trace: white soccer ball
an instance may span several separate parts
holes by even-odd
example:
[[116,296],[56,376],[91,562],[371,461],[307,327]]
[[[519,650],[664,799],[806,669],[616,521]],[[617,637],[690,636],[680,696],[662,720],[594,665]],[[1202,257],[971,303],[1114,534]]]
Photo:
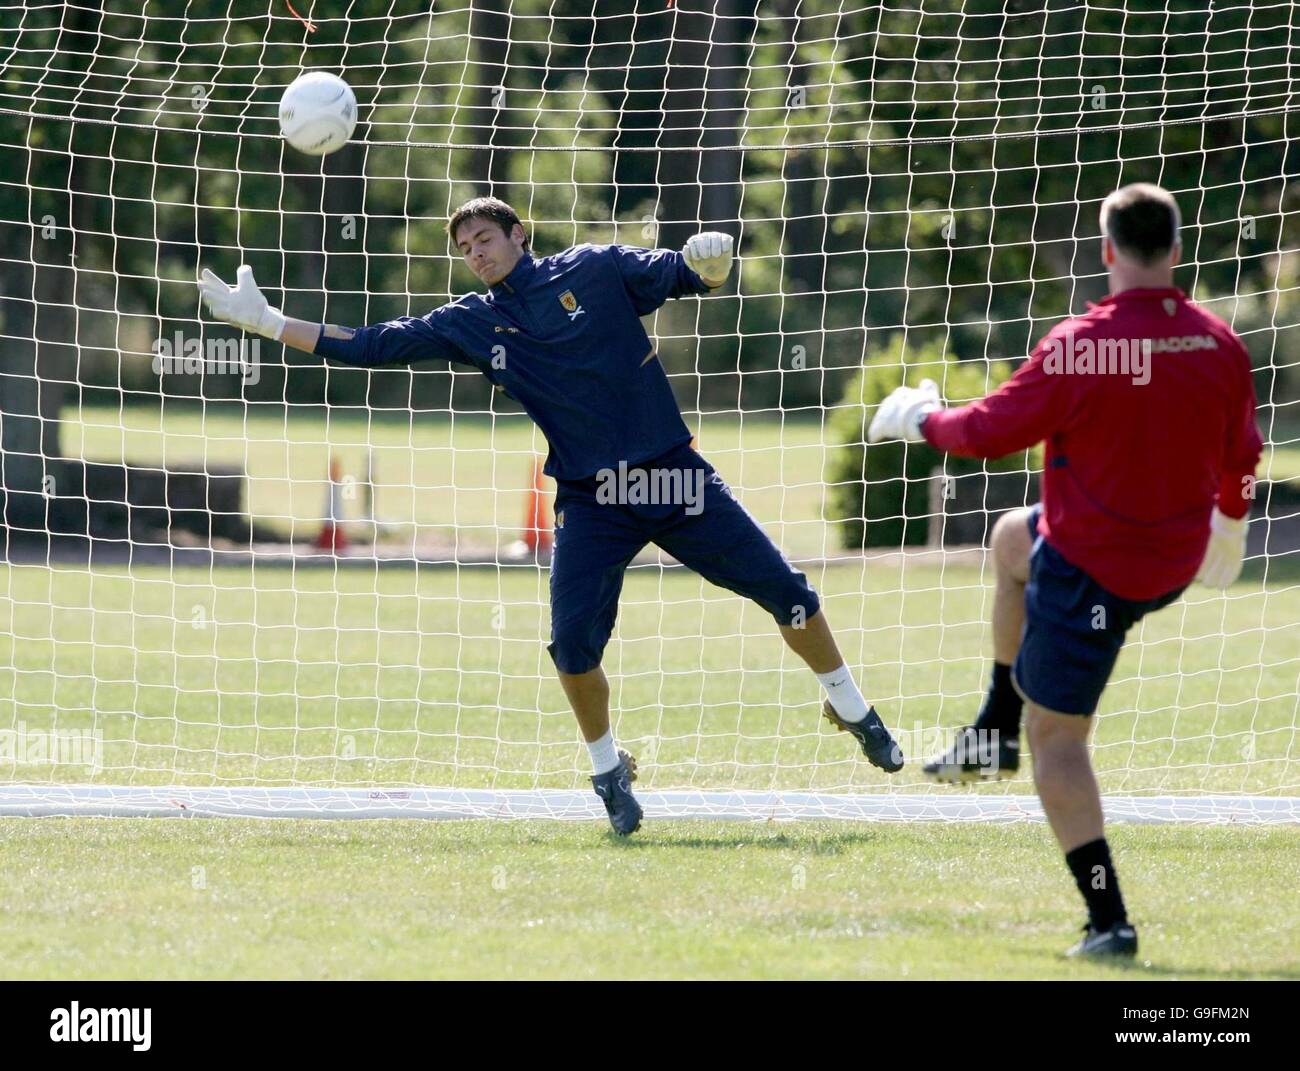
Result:
[[297,150],[309,155],[320,156],[334,152],[347,143],[355,127],[357,116],[357,103],[352,90],[342,78],[330,73],[317,71],[301,75],[286,88],[279,105],[279,119],[282,136]]

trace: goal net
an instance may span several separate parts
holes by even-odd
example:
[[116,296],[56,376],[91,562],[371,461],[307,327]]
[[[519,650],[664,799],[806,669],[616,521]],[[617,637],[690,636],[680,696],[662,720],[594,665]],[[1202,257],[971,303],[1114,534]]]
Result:
[[[850,666],[902,743],[910,765],[888,779],[821,719],[819,687],[762,613],[649,549],[630,568],[606,661],[616,738],[638,757],[649,815],[1004,817],[1036,814],[1029,777],[958,792],[927,785],[919,765],[975,714],[989,669],[993,567],[984,547],[998,514],[1037,500],[1037,454],[972,465],[899,444],[863,445],[870,407],[914,365],[937,362],[949,401],[974,399],[1001,381],[1050,326],[1106,293],[1096,225],[1100,200],[1122,182],[1157,181],[1176,195],[1185,221],[1178,284],[1232,324],[1251,351],[1264,440],[1245,576],[1225,594],[1199,586],[1134,630],[1100,706],[1093,756],[1113,815],[1149,819],[1298,817],[1300,398],[1294,3],[1010,0],[623,0],[598,6],[543,0],[353,3],[272,0],[35,4],[0,0],[0,495],[0,811],[7,813],[598,815],[585,753],[549,660],[546,486],[533,478],[547,445],[515,403],[467,368],[433,363],[360,372],[251,338],[201,317],[194,278],[200,264],[229,279],[244,262],[288,316],[352,326],[421,313],[479,285],[448,246],[443,222],[468,197],[492,192],[517,208],[540,255],[585,242],[675,248],[700,228],[734,233],[740,257],[726,289],[666,305],[646,323],[701,451],[819,591]],[[353,141],[328,158],[302,156],[279,138],[276,106],[284,86],[308,69],[341,74],[360,102]]]

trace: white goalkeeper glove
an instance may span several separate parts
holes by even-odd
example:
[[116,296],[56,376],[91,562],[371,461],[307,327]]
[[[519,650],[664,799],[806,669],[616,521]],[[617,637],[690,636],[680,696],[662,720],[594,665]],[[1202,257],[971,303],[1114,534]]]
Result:
[[1216,507],[1210,518],[1211,533],[1206,552],[1196,578],[1208,586],[1227,589],[1238,577],[1242,569],[1249,519],[1249,514],[1237,519],[1228,517]]
[[868,442],[875,442],[888,439],[904,439],[908,441],[924,441],[920,428],[923,419],[928,413],[944,408],[935,381],[925,379],[918,388],[899,386],[880,405],[868,429]]
[[201,297],[213,317],[249,332],[279,341],[287,319],[279,310],[271,307],[255,282],[251,267],[242,264],[237,271],[237,285],[233,288],[229,287],[209,269],[204,269],[198,281]]
[[721,232],[700,232],[688,239],[682,251],[687,266],[702,278],[711,289],[716,289],[726,281],[732,267],[734,241],[732,236]]

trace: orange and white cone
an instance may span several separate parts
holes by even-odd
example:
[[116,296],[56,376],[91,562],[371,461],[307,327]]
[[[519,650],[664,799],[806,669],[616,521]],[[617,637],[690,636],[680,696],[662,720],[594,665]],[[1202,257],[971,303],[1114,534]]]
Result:
[[349,542],[343,524],[342,479],[341,464],[337,458],[331,457],[329,475],[330,481],[326,496],[324,523],[314,543],[316,549],[340,553],[348,549]]
[[528,495],[522,538],[522,542],[529,552],[535,556],[550,552],[553,540],[549,506],[542,461],[537,458],[534,462],[532,485]]

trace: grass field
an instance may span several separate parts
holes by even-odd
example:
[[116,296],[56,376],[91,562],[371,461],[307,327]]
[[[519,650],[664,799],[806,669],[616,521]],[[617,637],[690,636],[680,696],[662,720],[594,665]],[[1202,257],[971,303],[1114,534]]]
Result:
[[[524,415],[438,415],[389,417],[352,411],[267,414],[225,406],[202,409],[182,404],[168,409],[130,408],[123,410],[89,407],[65,412],[62,448],[68,457],[201,468],[203,462],[239,466],[247,473],[248,507],[254,518],[285,537],[310,538],[319,529],[329,456],[338,456],[345,474],[359,479],[372,450],[376,477],[376,511],[384,520],[413,528],[419,539],[457,539],[464,545],[498,546],[517,539],[534,460],[547,454],[545,439]],[[690,417],[700,447],[791,556],[823,556],[837,547],[822,514],[827,450],[823,422],[815,418],[785,419],[720,414]],[[359,503],[348,501],[344,509],[354,516]]]
[[[368,452],[374,452],[377,514],[420,539],[458,540],[462,545],[496,547],[518,538],[534,459],[546,453],[545,440],[526,417],[434,414],[384,416],[347,410],[320,412],[179,404],[166,408],[83,408],[64,412],[61,449],[70,458],[201,468],[203,463],[239,466],[247,474],[247,505],[254,519],[285,538],[310,539],[319,529],[330,455],[339,457],[345,474],[360,479]],[[823,517],[827,460],[825,414],[792,416],[719,414],[688,415],[700,449],[739,494],[748,508],[791,557],[823,557],[839,549],[835,530]],[[1278,428],[1280,446],[1267,448],[1259,468],[1260,479],[1300,481],[1300,445],[1293,430]],[[360,503],[348,500],[344,511],[354,516]]]
[[[101,732],[100,782],[142,784],[301,783],[565,788],[585,785],[586,761],[546,651],[546,573],[533,567],[438,569],[96,569],[0,568],[0,711],[0,726]],[[642,759],[647,787],[889,789],[922,785],[913,769],[890,780],[856,758],[847,738],[821,726],[816,682],[784,648],[764,612],[687,572],[634,569],[627,580],[617,637],[607,653],[618,737]],[[1174,606],[1145,620],[1122,655],[1099,718],[1096,758],[1106,792],[1295,792],[1300,786],[1300,751],[1296,738],[1300,589],[1241,583],[1225,597],[1197,587]],[[990,577],[976,568],[861,565],[820,568],[813,573],[850,664],[861,668],[865,686],[912,756],[939,743],[938,728],[969,722],[986,679]],[[85,767],[25,765],[0,750],[0,780],[87,780]],[[1029,791],[1024,779],[990,791]]]
[[594,823],[356,821],[0,820],[0,944],[5,978],[601,978],[1300,978],[1300,917],[1288,906],[1300,884],[1300,829],[1114,826],[1110,838],[1142,945],[1140,965],[1124,968],[1078,964],[1060,957],[1082,915],[1069,874],[1042,826],[651,823],[632,841],[618,841]]
[[[1146,963],[1126,969],[1075,964],[1059,957],[1083,919],[1072,882],[1042,825],[649,822],[630,843],[611,838],[603,823],[52,819],[0,821],[0,973],[9,978],[674,977],[1094,978],[1299,977],[1300,920],[1288,906],[1300,884],[1300,828],[1114,826],[1111,836]],[[0,729],[97,731],[101,766],[91,769],[0,754],[0,781],[585,788],[587,763],[545,651],[547,572],[533,568],[256,567],[97,569],[0,566]],[[618,737],[640,757],[643,787],[934,791],[910,768],[891,781],[856,757],[846,737],[821,727],[815,683],[784,649],[763,612],[681,570],[629,572],[617,634],[607,653]],[[1300,588],[1286,571],[1253,570],[1224,596],[1198,587],[1134,631],[1103,701],[1094,754],[1104,792],[1299,794]],[[240,463],[249,473],[253,514],[300,534],[318,522],[327,442],[354,474],[373,445],[382,480],[380,511],[429,531],[497,545],[515,537],[530,463],[542,444],[521,420],[402,423],[234,421],[229,410],[168,416],[88,410],[64,428],[66,452],[87,457]],[[812,570],[848,659],[915,761],[975,711],[987,672],[988,568],[863,560]],[[819,423],[704,418],[700,444],[791,555],[817,557],[836,548],[821,512],[825,455]],[[1300,475],[1300,452],[1277,451],[1267,464]],[[1030,792],[1027,775],[982,792]]]

